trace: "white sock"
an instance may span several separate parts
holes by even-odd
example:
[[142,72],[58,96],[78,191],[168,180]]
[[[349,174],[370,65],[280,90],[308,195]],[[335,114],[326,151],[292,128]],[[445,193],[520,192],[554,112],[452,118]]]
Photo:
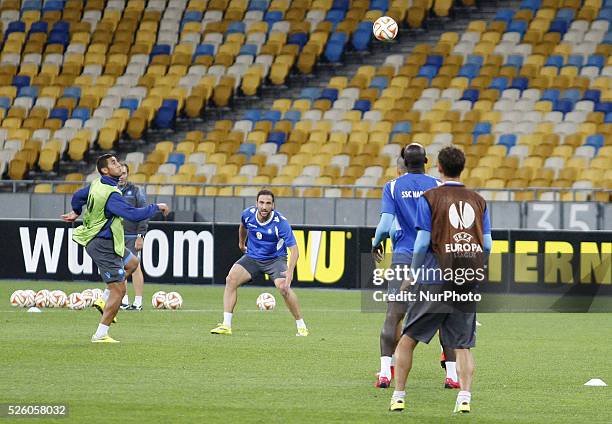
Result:
[[398,391],[396,389],[393,393],[392,398],[392,400],[404,399],[406,394],[406,392],[404,391]]
[[108,301],[110,295],[110,291],[109,289],[105,289],[103,293],[102,297],[105,302]]
[[457,403],[467,402],[470,403],[471,399],[471,393],[467,391],[460,391],[458,394],[457,399]]
[[109,326],[100,323],[96,332],[95,335],[96,338],[100,338],[106,336],[108,333]]
[[129,304],[129,297],[126,293],[122,299],[122,304]]
[[303,319],[298,319],[300,320],[296,320],[296,325],[298,329],[301,328],[306,328],[306,326]]
[[385,377],[389,379],[390,381],[391,377],[391,363],[392,357],[388,356],[381,356],[380,359],[380,377]]
[[224,325],[231,328],[232,323],[232,319],[233,313],[224,312],[223,315],[224,315],[223,322]]
[[451,362],[447,361],[445,362],[446,370],[446,378],[449,378],[456,382],[458,381],[457,373],[456,368],[456,362]]
[[135,297],[133,305],[136,306],[141,306],[142,304],[142,296],[135,296]]
[[394,353],[391,357],[391,366],[395,366],[396,360]]

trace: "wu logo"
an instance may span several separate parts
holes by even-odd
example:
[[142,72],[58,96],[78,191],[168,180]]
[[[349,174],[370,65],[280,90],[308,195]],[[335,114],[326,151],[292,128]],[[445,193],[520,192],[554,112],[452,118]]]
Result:
[[475,216],[475,212],[472,206],[467,202],[460,201],[458,206],[454,203],[450,205],[449,212],[449,219],[452,226],[456,229],[462,230],[470,228],[474,224]]

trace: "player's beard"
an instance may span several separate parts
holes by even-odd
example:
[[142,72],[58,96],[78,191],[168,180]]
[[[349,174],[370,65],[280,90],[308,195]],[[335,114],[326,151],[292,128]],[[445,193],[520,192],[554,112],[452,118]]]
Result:
[[264,216],[264,211],[260,210],[259,209],[259,214],[262,219],[262,221],[265,221],[270,217],[271,211],[266,212]]

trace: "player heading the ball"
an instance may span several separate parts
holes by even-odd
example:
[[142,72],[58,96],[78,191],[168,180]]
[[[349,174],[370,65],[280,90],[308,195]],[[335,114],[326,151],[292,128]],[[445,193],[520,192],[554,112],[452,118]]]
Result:
[[[231,268],[226,278],[226,284],[224,292],[224,313],[223,322],[210,331],[214,334],[231,335],[233,311],[237,300],[237,289],[258,274],[266,274],[271,278],[283,297],[287,306],[295,318],[297,329],[297,336],[308,336],[308,331],[301,314],[297,296],[291,288],[293,275],[299,254],[298,248],[290,225],[286,218],[274,209],[274,195],[272,191],[263,189],[257,194],[256,206],[248,208],[243,211],[239,231],[239,248],[244,254]],[[291,254],[287,265],[287,248]]]

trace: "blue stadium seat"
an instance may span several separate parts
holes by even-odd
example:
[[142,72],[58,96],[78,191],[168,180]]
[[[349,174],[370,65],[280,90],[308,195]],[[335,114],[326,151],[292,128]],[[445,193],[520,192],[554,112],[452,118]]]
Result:
[[15,75],[12,81],[12,85],[17,87],[18,88],[28,86],[30,85],[30,77],[25,75]]
[[24,86],[18,89],[18,97],[29,97],[35,100],[38,96],[38,87],[34,86]]
[[248,10],[260,11],[264,12],[268,10],[269,4],[269,0],[251,0],[249,4]]
[[426,65],[424,65],[419,68],[418,74],[417,72],[417,77],[422,77],[427,78],[430,82],[437,75],[438,69],[436,66]]
[[49,36],[47,42],[47,44],[60,44],[64,46],[68,45],[69,41],[69,33],[65,32],[56,31],[52,31]]
[[357,110],[362,112],[362,114],[367,111],[371,110],[371,104],[370,100],[362,99],[360,99],[356,101],[354,105],[353,110]]
[[409,121],[400,121],[395,124],[393,128],[392,133],[410,133],[412,130],[412,123]]
[[45,21],[37,21],[32,23],[29,33],[47,33],[48,31],[48,23]]
[[88,108],[76,108],[73,110],[72,117],[74,119],[79,119],[84,122],[91,118],[91,114]]
[[469,64],[477,66],[478,68],[482,67],[482,66],[484,62],[484,57],[480,55],[474,54],[469,54],[465,63],[465,64]]
[[558,68],[562,67],[564,63],[564,59],[562,56],[558,55],[552,55],[550,56],[549,56],[545,64],[545,66],[554,66]]
[[349,0],[334,0],[333,4],[332,5],[332,10],[340,10],[347,11],[349,7]]
[[612,123],[612,112],[610,112],[606,114],[604,121],[606,123]]
[[570,55],[567,61],[567,65],[570,66],[582,67],[584,63],[584,59],[582,55]]
[[215,46],[211,44],[201,44],[196,47],[196,49],[194,53],[194,58],[200,56],[206,55],[210,56],[214,56],[215,54]]
[[235,21],[230,23],[226,32],[226,34],[237,33],[245,33],[246,29],[246,26],[244,22],[240,21]]
[[574,9],[568,8],[563,8],[558,10],[555,20],[565,21],[565,22],[569,24],[570,22],[574,20],[575,16],[576,13]]
[[560,99],[553,103],[553,111],[558,111],[564,113],[562,114],[567,114],[573,110],[573,103],[569,100],[564,100]]
[[162,129],[168,129],[172,127],[175,119],[176,113],[176,108],[166,107],[162,106],[158,111],[155,117],[154,122],[156,127]]
[[429,55],[426,60],[425,65],[430,65],[439,68],[443,65],[444,61],[444,57],[440,55]]
[[568,29],[569,25],[567,21],[560,20],[556,20],[551,23],[549,28],[549,32],[556,32],[561,34],[562,35],[566,33]]
[[158,45],[154,45],[151,51],[150,56],[152,58],[158,55],[170,55],[171,53],[171,47],[170,45],[162,44],[156,44]]
[[6,110],[10,108],[12,101],[10,98],[6,97],[0,97],[0,108],[1,108]]
[[185,154],[183,153],[171,153],[168,158],[167,162],[166,163],[174,164],[175,165],[177,169],[185,163]]
[[136,98],[126,98],[122,99],[120,104],[120,108],[124,109],[128,109],[130,111],[130,115],[138,108],[139,104],[139,100]]
[[371,0],[369,10],[380,10],[384,12],[386,12],[389,8],[389,0]]
[[163,99],[161,107],[164,107],[172,109],[176,112],[178,108],[179,103],[178,100],[174,99]]
[[52,28],[52,31],[62,32],[67,33],[69,33],[70,29],[70,23],[66,21],[61,20],[56,22],[55,22]]
[[529,80],[525,77],[514,77],[512,81],[511,88],[518,89],[522,91],[527,89],[529,84]]
[[593,66],[597,67],[601,70],[605,65],[606,58],[603,55],[595,54],[594,55],[590,55],[587,60],[586,66]]
[[25,0],[22,5],[21,9],[22,11],[35,10],[41,10],[42,8],[42,1],[40,0]]
[[540,100],[545,101],[549,101],[554,102],[559,98],[560,94],[560,90],[556,89],[546,89],[542,94]]
[[284,115],[283,119],[286,120],[290,121],[293,123],[295,123],[301,120],[301,112],[297,110],[288,110]]
[[275,10],[277,11],[268,11],[266,12],[264,17],[264,21],[268,23],[269,27],[271,28],[273,24],[282,20],[283,20],[283,12],[279,11]]
[[302,32],[297,32],[299,33],[294,33],[289,35],[287,39],[287,44],[294,44],[299,46],[301,51],[301,48],[306,44],[308,40],[308,36],[306,33]]
[[277,110],[267,110],[262,114],[261,119],[262,120],[266,120],[270,121],[275,122],[281,119],[282,115],[281,111]]
[[517,136],[514,134],[504,134],[500,136],[498,144],[503,145],[507,148],[507,151],[517,143]]
[[332,63],[336,63],[341,61],[344,50],[344,43],[337,41],[331,41],[326,45],[324,55],[327,61]]
[[182,21],[183,23],[192,22],[201,22],[203,18],[203,12],[195,10],[187,10],[184,15]]
[[239,55],[247,55],[256,56],[257,54],[257,45],[251,44],[246,44],[242,46],[240,50]]
[[476,77],[480,72],[480,67],[474,64],[465,64],[460,68],[458,73],[457,76],[460,77],[465,77],[471,80],[472,79]]
[[588,136],[585,143],[586,146],[592,146],[596,148],[597,149],[603,147],[605,140],[603,135],[601,134],[594,134],[589,136]]
[[279,146],[285,143],[287,137],[286,133],[280,131],[276,132],[272,131],[274,132],[269,133],[267,140],[267,142],[273,143],[278,145]]
[[327,99],[331,101],[331,102],[335,102],[338,98],[338,94],[339,94],[338,90],[334,88],[324,88],[321,93],[319,98],[322,99]]
[[600,90],[590,89],[592,90],[587,90],[585,91],[582,99],[585,100],[589,100],[595,102],[593,103],[597,103],[599,102],[601,97],[601,93]]
[[523,56],[519,55],[509,55],[506,61],[505,66],[512,66],[517,68],[521,68],[523,66],[524,60]]
[[380,92],[383,90],[388,87],[389,81],[388,82],[388,77],[384,76],[378,76],[373,78],[371,82],[369,87],[372,88],[377,88]]
[[612,102],[600,102],[596,104],[594,108],[594,112],[602,112],[606,114],[612,112]]
[[257,109],[250,109],[246,111],[245,112],[242,119],[246,120],[250,120],[254,123],[260,120],[261,120],[261,110]]
[[351,39],[351,43],[353,47],[356,51],[367,51],[372,38],[372,29],[357,29],[353,34]]
[[253,143],[242,143],[239,148],[238,153],[243,154],[246,156],[248,162],[250,159],[256,152],[257,145]]
[[46,0],[44,4],[42,10],[43,12],[52,11],[62,11],[64,8],[64,2],[59,0]]
[[564,100],[568,100],[572,102],[574,104],[580,100],[581,96],[581,91],[578,89],[566,89],[560,97],[560,99]]
[[469,101],[473,103],[479,100],[479,90],[477,89],[465,89],[460,100],[465,100]]
[[512,9],[499,9],[496,13],[495,17],[494,18],[495,21],[503,21],[507,23],[511,22],[515,13],[516,12]]
[[61,122],[65,122],[69,117],[69,110],[65,108],[54,108],[50,111],[49,118],[50,119],[59,119],[63,121]]
[[66,87],[64,88],[62,96],[71,98],[80,99],[81,95],[81,88],[77,86],[73,86],[71,87]]
[[523,0],[520,5],[519,9],[527,9],[531,10],[535,12],[539,10],[541,5],[541,0]]
[[9,23],[5,32],[5,39],[8,38],[9,34],[17,32],[17,33],[24,32],[25,32],[26,28],[26,26],[25,22],[19,21],[14,21]]
[[500,92],[504,90],[508,87],[508,78],[504,77],[497,77],[492,80],[492,81],[489,88],[496,89],[500,91]]
[[336,24],[343,21],[345,17],[345,11],[343,10],[329,10],[326,16],[326,20]]
[[343,44],[343,45],[347,43],[348,39],[348,37],[346,33],[342,32],[333,32],[330,37],[329,41],[332,42],[339,42]]
[[516,32],[522,35],[526,32],[528,26],[527,22],[523,21],[524,20],[515,21],[513,20],[508,26],[506,32]]
[[475,140],[478,135],[485,134],[489,134],[491,133],[492,125],[490,122],[486,121],[484,122],[478,122],[475,126],[473,132],[473,133],[475,137]]
[[308,100],[314,101],[320,97],[323,91],[319,88],[311,87],[306,87],[301,90],[299,97],[301,99],[310,99]]

